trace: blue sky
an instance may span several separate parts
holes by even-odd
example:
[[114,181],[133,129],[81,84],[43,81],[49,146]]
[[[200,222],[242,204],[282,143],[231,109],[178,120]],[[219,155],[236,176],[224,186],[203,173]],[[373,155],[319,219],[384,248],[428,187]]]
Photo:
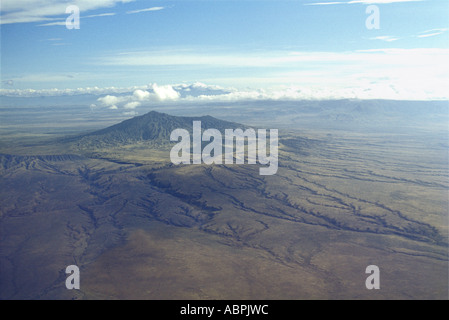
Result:
[[[404,0],[328,1],[324,0],[286,1],[229,0],[177,1],[127,0],[66,1],[48,0],[2,0],[1,17],[1,70],[3,94],[18,94],[32,90],[44,94],[96,88],[139,88],[155,93],[154,84],[168,92],[184,85],[199,83],[203,86],[226,88],[228,96],[224,98],[253,97],[329,98],[337,97],[419,99],[449,99],[449,69],[449,2],[445,0],[412,1]],[[72,4],[78,5],[81,11],[80,29],[67,30],[65,8]],[[366,29],[365,22],[370,15],[365,12],[369,5],[378,6],[380,29]]]

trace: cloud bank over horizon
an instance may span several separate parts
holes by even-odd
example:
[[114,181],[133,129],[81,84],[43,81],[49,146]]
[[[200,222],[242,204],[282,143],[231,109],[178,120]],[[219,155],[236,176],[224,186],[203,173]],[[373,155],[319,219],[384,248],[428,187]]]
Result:
[[8,103],[15,100],[23,101],[23,99],[34,100],[39,97],[53,97],[71,104],[77,104],[81,107],[88,107],[92,110],[110,110],[110,112],[120,112],[125,115],[132,116],[139,114],[139,108],[146,108],[154,106],[195,104],[202,105],[213,103],[230,103],[262,101],[292,101],[315,100],[339,100],[346,99],[369,100],[377,99],[388,100],[449,100],[446,96],[436,99],[428,99],[428,94],[416,92],[413,96],[408,92],[402,92],[393,86],[383,85],[373,86],[369,89],[363,88],[349,88],[334,91],[323,88],[313,88],[294,86],[281,86],[270,88],[239,88],[205,84],[200,82],[189,84],[159,85],[155,83],[146,85],[123,88],[114,87],[102,88],[92,88],[37,90],[0,89],[0,96],[9,98],[0,107],[8,107]]
[[[73,84],[84,83],[102,83],[107,79],[108,83],[125,83],[132,79],[134,83],[141,79],[141,83],[146,83],[145,78],[150,78],[156,73],[186,80],[181,83],[204,83],[217,85],[226,88],[226,93],[209,97],[207,92],[202,96],[188,94],[181,85],[167,81],[156,81],[165,85],[150,87],[151,97],[148,92],[135,92],[137,102],[149,98],[161,101],[182,99],[213,100],[220,98],[224,100],[247,99],[278,99],[282,97],[289,99],[330,99],[339,98],[413,100],[440,100],[449,99],[447,88],[449,81],[449,67],[447,60],[449,49],[443,48],[419,48],[413,49],[391,48],[365,49],[337,52],[279,51],[266,51],[262,53],[230,53],[225,50],[206,50],[202,52],[179,48],[170,50],[141,51],[112,54],[108,56],[96,57],[89,62],[92,66],[103,65],[108,68],[126,68],[126,75],[110,73],[92,72],[28,74],[5,79],[0,90],[1,95],[29,96],[34,95],[114,94],[147,89],[146,85],[130,86],[85,86],[73,89]],[[43,89],[56,81],[68,89],[53,88]],[[42,89],[22,88],[28,84],[40,84]],[[445,30],[429,30],[422,35],[431,35]],[[374,39],[389,41],[389,37],[378,36]],[[196,75],[200,80],[188,81]],[[149,75],[139,70],[147,70]]]

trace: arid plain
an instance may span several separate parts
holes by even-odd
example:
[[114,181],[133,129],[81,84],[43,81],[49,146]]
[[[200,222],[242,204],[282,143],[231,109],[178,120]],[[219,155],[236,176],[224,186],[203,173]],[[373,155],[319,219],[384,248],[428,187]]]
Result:
[[[447,103],[424,105],[427,117],[403,110],[420,110],[421,104],[384,102],[392,108],[381,109],[382,101],[373,103],[338,101],[330,106],[319,102],[305,103],[299,106],[287,103],[277,109],[250,105],[238,115],[216,105],[209,110],[214,117],[200,118],[206,113],[194,108],[177,111],[166,109],[169,114],[152,112],[108,129],[86,131],[81,124],[78,132],[43,134],[35,131],[4,134],[0,146],[0,232],[0,299],[448,299],[448,170]],[[273,176],[259,176],[259,165],[173,165],[170,161],[170,128],[191,126],[192,119],[203,119],[208,127],[221,129],[240,124],[269,128],[279,128],[279,170]],[[65,286],[65,266],[78,265],[81,272],[81,290],[67,290]],[[376,264],[380,270],[380,290],[367,290],[365,268]]]

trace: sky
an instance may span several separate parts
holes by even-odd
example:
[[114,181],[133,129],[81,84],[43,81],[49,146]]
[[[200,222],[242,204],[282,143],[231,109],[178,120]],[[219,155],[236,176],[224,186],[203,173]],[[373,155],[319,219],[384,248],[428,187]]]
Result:
[[[1,83],[0,96],[53,95],[91,93],[104,94],[96,103],[112,109],[124,108],[133,109],[147,99],[165,100],[188,99],[214,100],[265,99],[328,99],[339,98],[433,100],[449,99],[449,0],[366,0],[344,1],[310,0],[219,0],[181,1],[157,0],[70,0],[1,0]],[[66,22],[72,12],[66,13],[66,7],[74,5],[80,9],[79,29],[67,29]]]

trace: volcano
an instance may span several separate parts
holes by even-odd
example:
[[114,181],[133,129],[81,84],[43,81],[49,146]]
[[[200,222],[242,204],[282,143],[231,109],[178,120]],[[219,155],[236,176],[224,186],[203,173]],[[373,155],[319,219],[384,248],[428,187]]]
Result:
[[232,122],[217,119],[211,116],[189,117],[174,116],[154,111],[149,112],[149,113],[129,119],[115,125],[93,132],[79,136],[73,139],[79,148],[84,149],[91,147],[107,147],[134,144],[138,142],[147,141],[168,142],[172,131],[179,128],[183,128],[191,132],[193,131],[192,125],[193,121],[201,121],[203,130],[214,128],[223,131],[226,129],[247,128],[247,126]]

